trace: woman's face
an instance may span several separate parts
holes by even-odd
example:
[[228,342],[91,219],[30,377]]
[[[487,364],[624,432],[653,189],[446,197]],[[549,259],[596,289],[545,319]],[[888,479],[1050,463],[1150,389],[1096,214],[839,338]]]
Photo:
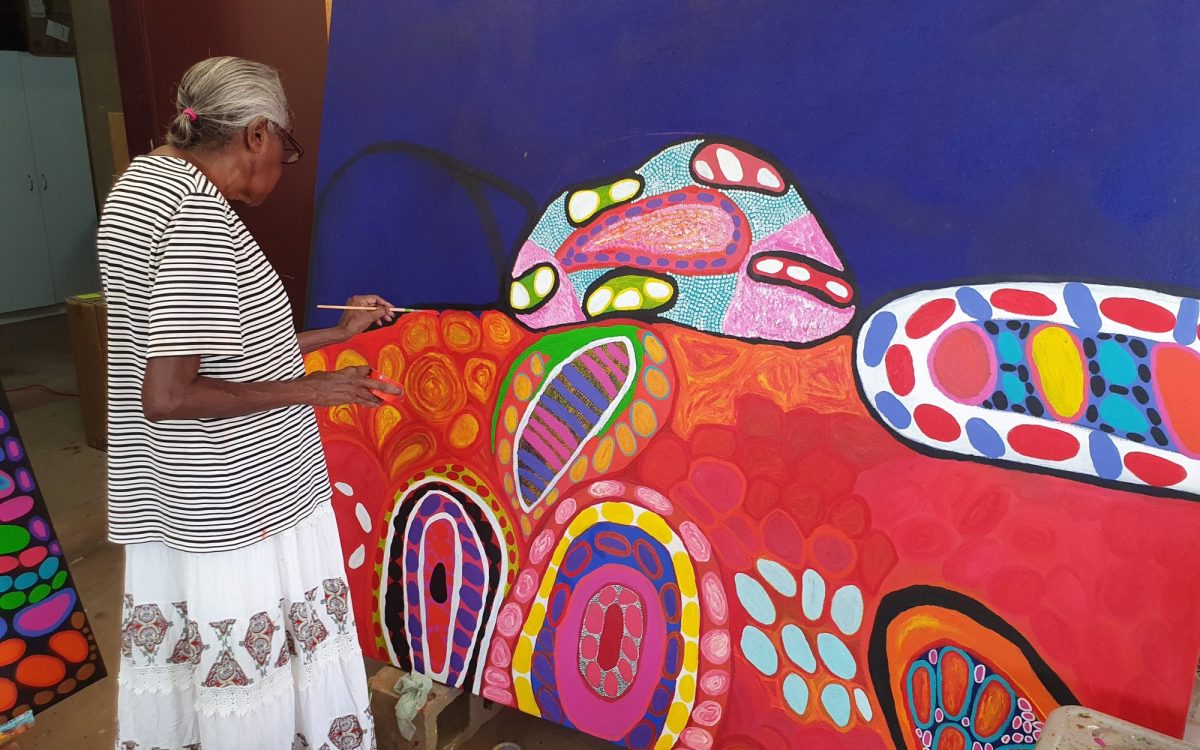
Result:
[[247,128],[245,132],[245,145],[243,171],[244,179],[239,200],[249,205],[260,205],[274,189],[280,178],[283,169],[284,147],[283,138],[278,128],[270,125],[266,120],[260,120]]

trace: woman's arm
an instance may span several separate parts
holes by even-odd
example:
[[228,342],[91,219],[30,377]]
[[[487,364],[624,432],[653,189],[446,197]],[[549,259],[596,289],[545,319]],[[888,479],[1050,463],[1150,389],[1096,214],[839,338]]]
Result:
[[147,419],[153,422],[183,419],[226,418],[294,405],[331,406],[345,404],[378,406],[382,401],[371,392],[376,390],[395,395],[401,393],[395,386],[368,378],[370,368],[365,366],[351,367],[332,372],[317,372],[296,380],[243,383],[203,377],[199,375],[200,356],[181,356],[177,357],[154,357],[148,360],[142,391],[142,406]]
[[328,345],[340,343],[376,324],[381,324],[393,321],[395,317],[394,306],[378,295],[356,295],[347,300],[346,306],[372,308],[365,310],[345,310],[336,327],[304,331],[297,334],[301,353],[305,354]]
[[297,337],[301,353],[306,354],[326,346],[344,342],[349,338],[340,327],[315,329],[298,332]]

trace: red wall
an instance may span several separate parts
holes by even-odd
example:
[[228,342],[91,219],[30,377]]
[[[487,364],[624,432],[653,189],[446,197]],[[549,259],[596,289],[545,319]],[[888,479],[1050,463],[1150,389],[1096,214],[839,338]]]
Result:
[[256,209],[237,206],[240,215],[282,277],[296,313],[304,308],[311,240],[313,203],[327,46],[326,12],[324,0],[210,0],[187,2],[176,0],[110,0],[130,156],[141,155],[162,142],[162,132],[174,113],[175,85],[192,63],[213,55],[237,55],[279,67],[294,115],[294,135],[306,150],[303,160],[285,168],[284,177],[268,201]]

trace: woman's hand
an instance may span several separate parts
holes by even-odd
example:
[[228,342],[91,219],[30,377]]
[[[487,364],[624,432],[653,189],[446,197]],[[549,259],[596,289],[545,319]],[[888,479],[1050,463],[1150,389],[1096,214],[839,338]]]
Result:
[[310,405],[325,407],[352,404],[375,407],[383,402],[373,391],[396,395],[402,394],[402,390],[388,382],[382,382],[370,377],[370,368],[366,366],[353,366],[330,372],[317,372],[307,376],[303,379],[312,389],[313,395]]
[[377,295],[355,295],[347,300],[346,306],[371,307],[371,310],[345,310],[338,324],[337,328],[346,339],[364,331],[374,325],[393,321],[396,314],[391,303]]

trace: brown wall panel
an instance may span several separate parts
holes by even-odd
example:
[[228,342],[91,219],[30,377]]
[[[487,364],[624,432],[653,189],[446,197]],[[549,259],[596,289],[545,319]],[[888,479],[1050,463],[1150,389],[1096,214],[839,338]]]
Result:
[[322,0],[210,0],[200,3],[175,0],[110,0],[128,137],[131,155],[142,154],[161,142],[163,128],[174,114],[175,86],[190,64],[212,55],[237,55],[279,67],[294,115],[294,135],[307,151],[303,160],[286,168],[277,190],[263,206],[252,208],[238,206],[239,213],[283,278],[295,310],[303,309],[311,240],[313,203],[327,44],[326,7]]

